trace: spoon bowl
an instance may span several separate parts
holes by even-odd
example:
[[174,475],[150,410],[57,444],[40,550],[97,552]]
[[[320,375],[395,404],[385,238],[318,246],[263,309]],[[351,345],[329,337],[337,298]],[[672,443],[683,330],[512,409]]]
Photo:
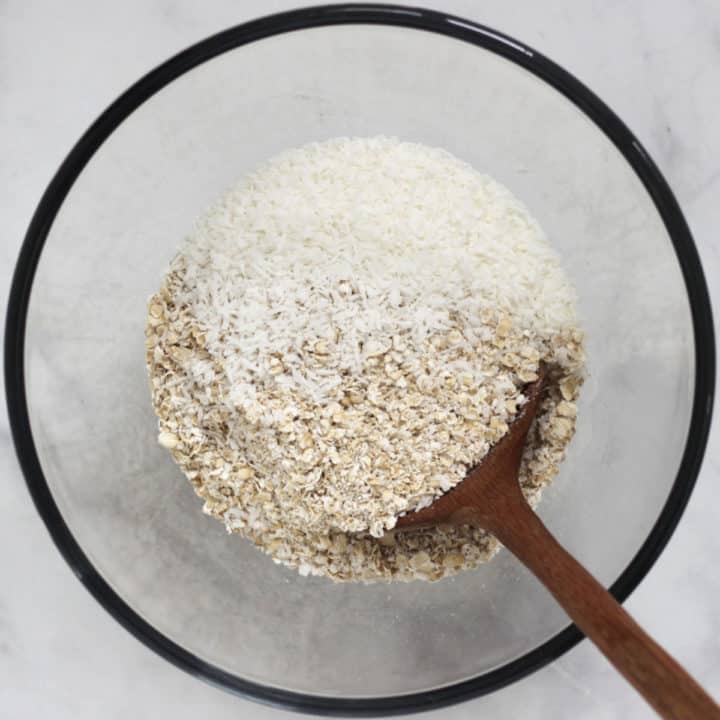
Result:
[[491,506],[486,503],[486,495],[495,493],[499,481],[513,479],[516,484],[525,442],[547,382],[547,369],[541,366],[538,372],[538,379],[526,387],[523,393],[527,399],[505,435],[494,445],[479,465],[472,469],[461,483],[439,497],[428,507],[399,517],[395,529],[400,530],[418,529],[443,523],[460,524],[472,523],[488,529],[495,519],[492,512],[489,516],[485,509]]

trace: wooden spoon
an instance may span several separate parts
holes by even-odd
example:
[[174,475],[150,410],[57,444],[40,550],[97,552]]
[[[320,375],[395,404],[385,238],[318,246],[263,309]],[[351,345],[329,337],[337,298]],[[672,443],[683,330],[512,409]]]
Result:
[[606,589],[561,546],[526,502],[518,481],[521,458],[527,435],[536,413],[547,378],[545,370],[541,369],[539,379],[526,388],[527,401],[505,435],[459,485],[437,499],[427,508],[399,517],[396,527],[400,531],[446,523],[476,525],[492,533],[545,585],[581,631],[586,634],[662,718],[710,720],[720,719],[720,708],[671,656],[649,637]]

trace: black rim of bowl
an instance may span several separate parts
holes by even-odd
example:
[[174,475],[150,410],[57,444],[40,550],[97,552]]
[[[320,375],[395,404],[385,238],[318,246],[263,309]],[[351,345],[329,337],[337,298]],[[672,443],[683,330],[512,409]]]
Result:
[[648,538],[610,590],[622,602],[645,576],[665,546],[680,519],[698,475],[710,427],[715,379],[715,353],[711,307],[699,257],[688,227],[675,197],[653,161],[621,120],[585,86],[565,70],[531,48],[490,28],[436,11],[388,5],[348,4],[311,7],[269,16],[223,31],[194,45],[159,66],[134,84],[95,121],[68,155],[47,188],[30,223],[15,270],[7,312],[5,339],[5,375],[8,410],[16,451],[33,500],[61,554],[98,602],[143,643],[177,666],[216,685],[254,699],[292,709],[321,714],[354,715],[384,715],[432,709],[493,691],[529,674],[563,654],[583,637],[573,624],[527,654],[481,676],[437,689],[398,696],[363,698],[335,698],[288,691],[244,680],[202,660],[155,629],[118,596],[89,561],[62,517],[43,474],[33,439],[25,393],[24,352],[26,320],[34,275],[51,225],[71,186],[97,149],[131,112],[160,89],[190,69],[226,51],[274,35],[302,29],[341,24],[369,24],[390,25],[438,33],[479,46],[520,65],[556,89],[583,111],[622,153],[648,191],[669,233],[684,277],[691,310],[695,342],[695,387],[692,413],[685,450],[672,490]]

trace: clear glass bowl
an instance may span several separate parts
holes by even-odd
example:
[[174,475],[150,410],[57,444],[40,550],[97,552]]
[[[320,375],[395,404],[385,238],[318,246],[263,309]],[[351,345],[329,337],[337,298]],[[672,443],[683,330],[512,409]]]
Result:
[[387,134],[444,148],[503,182],[528,204],[560,252],[579,293],[580,313],[587,332],[590,377],[582,395],[578,432],[561,473],[541,504],[540,514],[563,544],[624,599],[650,568],[679,519],[698,471],[708,431],[713,393],[714,348],[708,295],[692,238],[671,192],[643,148],[605,105],[574,78],[532,49],[487,28],[429,11],[383,7],[341,6],[294,11],[233,28],[184,51],[140,80],[105,112],[74,148],[47,190],[32,222],[16,270],[6,329],[6,367],[9,410],[18,453],[35,501],[61,552],[97,599],[138,638],[179,666],[224,687],[308,711],[384,714],[426,708],[483,693],[517,679],[562,653],[581,637],[544,589],[505,551],[484,567],[435,584],[336,585],[283,569],[200,511],[200,502],[163,449],[158,446],[144,362],[145,303],[191,223],[224,188],[256,164],[283,149],[330,137]]

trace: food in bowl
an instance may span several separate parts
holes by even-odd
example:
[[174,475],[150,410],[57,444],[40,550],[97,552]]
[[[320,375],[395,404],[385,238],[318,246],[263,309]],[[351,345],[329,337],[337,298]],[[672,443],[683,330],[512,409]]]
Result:
[[460,482],[508,429],[542,363],[549,369],[550,384],[527,442],[519,477],[524,492],[533,506],[558,469],[574,431],[584,364],[583,337],[576,317],[575,294],[556,254],[527,210],[505,187],[442,150],[386,137],[332,139],[284,152],[238,182],[202,217],[177,254],[148,308],[147,357],[161,445],[167,448],[204,502],[204,511],[223,522],[228,531],[246,536],[279,563],[336,580],[437,580],[490,559],[499,545],[488,532],[468,526],[442,526],[405,533],[392,532],[399,515],[424,507]]

